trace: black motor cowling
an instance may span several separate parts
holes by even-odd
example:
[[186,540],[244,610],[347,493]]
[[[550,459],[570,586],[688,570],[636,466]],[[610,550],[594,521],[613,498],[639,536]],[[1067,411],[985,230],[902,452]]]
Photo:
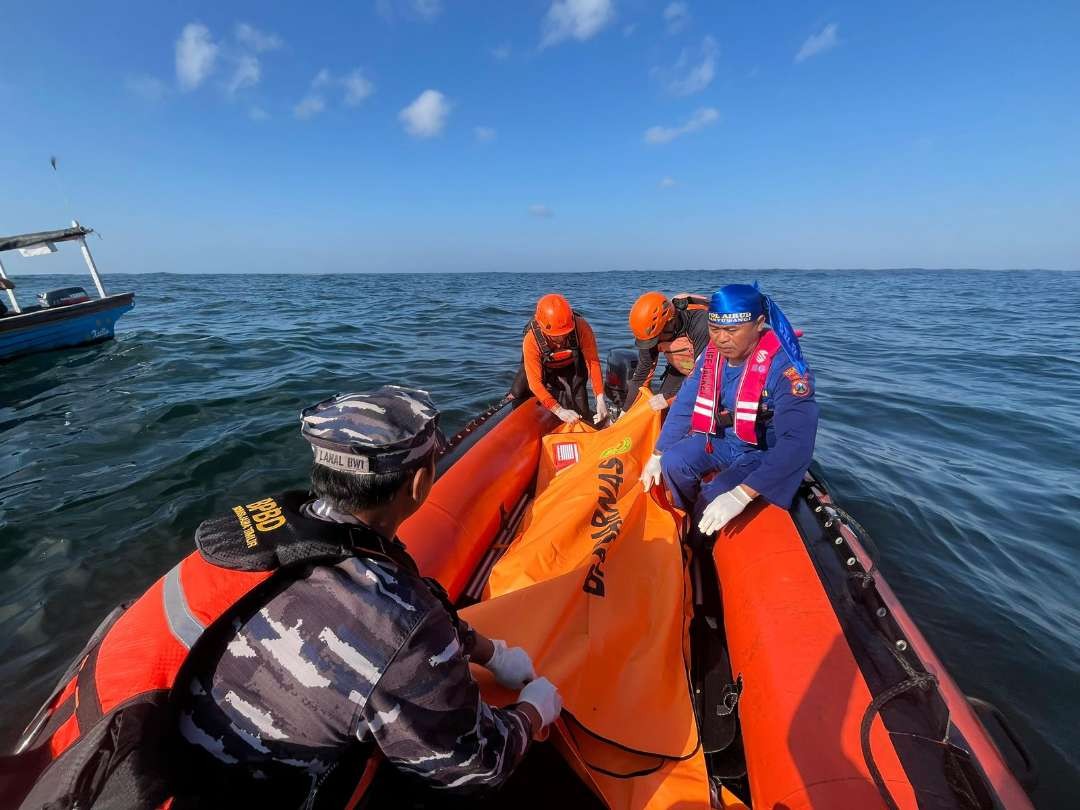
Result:
[[38,299],[39,303],[43,308],[50,307],[57,307],[80,303],[90,300],[89,296],[83,287],[69,287],[38,293]]
[[623,409],[631,377],[638,362],[638,353],[633,349],[617,348],[609,350],[606,363],[607,371],[605,379],[605,398],[618,409]]

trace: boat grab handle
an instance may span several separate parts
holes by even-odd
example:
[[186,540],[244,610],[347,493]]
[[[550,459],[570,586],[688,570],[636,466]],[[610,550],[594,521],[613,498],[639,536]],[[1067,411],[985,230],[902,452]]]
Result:
[[[997,707],[988,701],[970,696],[965,696],[982,723],[989,728],[991,718],[1010,744],[1016,756],[1009,756],[1005,750],[1002,753],[1011,771],[1023,788],[1030,793],[1038,783],[1037,767],[1034,759],[1013,728],[1005,714]],[[991,732],[991,737],[1000,749],[1002,737]]]

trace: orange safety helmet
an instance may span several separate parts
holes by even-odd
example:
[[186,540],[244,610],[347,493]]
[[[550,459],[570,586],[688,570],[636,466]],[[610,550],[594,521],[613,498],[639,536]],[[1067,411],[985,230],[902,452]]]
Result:
[[573,311],[568,301],[561,295],[552,293],[542,296],[537,303],[534,317],[539,328],[542,333],[549,336],[560,336],[571,332],[575,326]]
[[639,348],[651,348],[657,344],[665,327],[674,315],[674,308],[671,302],[663,293],[656,291],[650,291],[639,297],[631,309],[629,315],[629,325]]

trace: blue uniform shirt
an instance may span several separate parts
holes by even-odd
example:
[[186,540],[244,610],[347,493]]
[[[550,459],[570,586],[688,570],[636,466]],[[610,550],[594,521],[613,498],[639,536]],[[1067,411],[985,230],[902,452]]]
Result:
[[[746,477],[730,485],[744,484],[760,493],[768,501],[787,509],[812,459],[819,413],[814,394],[814,379],[812,371],[799,375],[782,347],[773,358],[762,397],[764,409],[772,412],[772,420],[766,421],[760,414],[757,423],[758,444],[752,446],[737,437],[732,427],[723,428],[716,448],[723,467],[738,467],[746,470]],[[704,357],[703,353],[672,405],[656,445],[656,453],[666,452],[690,434],[691,412],[698,392]],[[734,414],[736,393],[744,366],[732,368],[725,363],[721,394],[721,405]]]

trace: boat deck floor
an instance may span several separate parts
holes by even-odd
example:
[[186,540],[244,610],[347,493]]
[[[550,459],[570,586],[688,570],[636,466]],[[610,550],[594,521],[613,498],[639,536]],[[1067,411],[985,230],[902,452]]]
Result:
[[604,805],[576,775],[549,742],[534,744],[527,756],[504,786],[497,791],[470,795],[458,796],[424,786],[418,780],[392,768],[381,768],[362,806],[370,808],[399,808],[403,810],[427,810],[431,808],[445,808],[449,810],[464,810],[468,808],[499,808],[512,807],[518,810],[547,810],[552,807],[573,808],[583,810],[603,810]]

